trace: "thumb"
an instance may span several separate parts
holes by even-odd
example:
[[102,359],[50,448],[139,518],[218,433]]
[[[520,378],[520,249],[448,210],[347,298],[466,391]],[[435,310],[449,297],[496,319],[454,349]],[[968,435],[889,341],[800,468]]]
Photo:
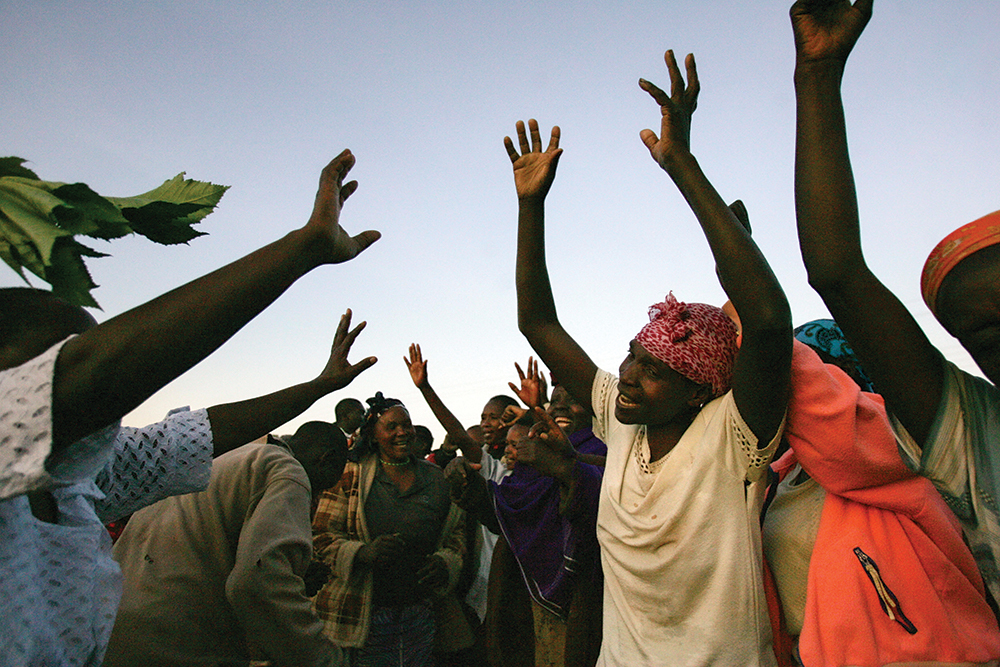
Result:
[[651,129],[643,129],[640,133],[640,138],[644,145],[651,151],[657,142],[658,138],[656,134]]
[[351,367],[352,377],[356,377],[372,366],[377,362],[377,357],[371,356],[358,362]]
[[381,233],[375,230],[368,230],[360,233],[351,239],[357,244],[359,254],[381,238]]

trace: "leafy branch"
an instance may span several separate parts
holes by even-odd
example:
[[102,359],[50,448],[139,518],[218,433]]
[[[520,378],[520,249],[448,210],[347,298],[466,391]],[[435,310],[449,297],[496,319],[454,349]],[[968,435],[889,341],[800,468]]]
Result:
[[108,256],[79,242],[75,237],[80,236],[109,240],[135,233],[163,245],[184,243],[205,234],[192,228],[215,208],[228,187],[184,178],[184,172],[151,191],[132,197],[103,197],[82,183],[69,184],[43,181],[17,157],[2,157],[0,161],[0,257],[27,282],[26,269],[51,285],[54,294],[76,305],[99,307],[89,292],[96,287],[82,259]]

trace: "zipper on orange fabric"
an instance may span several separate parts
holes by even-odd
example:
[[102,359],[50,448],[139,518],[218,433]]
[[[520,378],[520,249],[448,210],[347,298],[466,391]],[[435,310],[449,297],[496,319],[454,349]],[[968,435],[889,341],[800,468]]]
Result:
[[909,619],[904,614],[897,598],[884,582],[880,574],[879,568],[872,558],[860,548],[856,546],[853,550],[875,590],[883,610],[891,620],[896,621],[911,635],[916,633],[917,629]]

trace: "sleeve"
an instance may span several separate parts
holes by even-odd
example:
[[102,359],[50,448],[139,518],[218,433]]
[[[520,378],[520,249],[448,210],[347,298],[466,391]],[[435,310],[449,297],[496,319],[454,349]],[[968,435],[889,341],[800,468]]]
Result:
[[452,502],[445,524],[448,533],[442,535],[442,540],[438,550],[434,553],[443,559],[448,569],[448,581],[445,589],[437,592],[442,595],[454,588],[460,576],[467,550],[465,534],[465,512]]
[[68,338],[40,355],[17,367],[0,371],[0,486],[0,500],[36,490],[50,489],[93,478],[109,460],[112,441],[118,428],[118,424],[112,424],[69,446],[57,455],[52,450],[52,392],[55,363],[59,353]]
[[613,419],[614,411],[614,402],[617,396],[617,378],[602,369],[598,369],[593,383],[591,400],[594,411],[593,426],[594,435],[605,443],[609,442],[609,433]]
[[829,492],[844,495],[853,490],[879,486],[914,477],[900,457],[890,423],[881,396],[862,392],[851,378],[836,366],[826,364],[807,346],[795,340],[792,367],[792,389],[788,408],[786,435],[791,448],[807,473]]
[[702,415],[712,408],[714,413],[707,418],[713,421],[721,417],[720,427],[723,433],[722,437],[724,462],[733,472],[748,482],[753,483],[766,479],[770,462],[783,436],[787,412],[771,441],[763,447],[759,447],[759,441],[745,421],[740,413],[731,390],[702,409]]
[[207,487],[211,473],[213,446],[211,427],[206,410],[191,411],[184,409],[172,411],[164,421],[141,428],[122,428],[114,442],[113,459],[97,476],[97,485],[107,496],[97,503],[97,512],[102,521],[109,522],[127,515],[167,497],[200,491]]
[[321,494],[313,520],[313,544],[317,559],[330,565],[333,575],[347,581],[352,573],[355,556],[364,544],[358,535],[349,529],[349,510],[352,498],[357,502],[360,486],[360,468],[355,464],[349,463],[339,484]]
[[941,403],[926,442],[922,445],[916,442],[906,429],[894,416],[890,415],[891,426],[897,439],[898,452],[904,463],[915,472],[930,479],[936,487],[954,498],[961,498],[970,496],[969,462],[966,453],[968,436],[964,419],[958,370],[951,362],[945,364],[945,376]]
[[276,666],[327,665],[338,651],[324,636],[322,623],[312,610],[311,601],[306,595],[303,577],[312,555],[312,535],[309,521],[310,493],[307,480],[280,475],[268,481],[259,501],[245,519],[240,534],[233,568],[226,582],[227,598],[252,644],[260,649]]

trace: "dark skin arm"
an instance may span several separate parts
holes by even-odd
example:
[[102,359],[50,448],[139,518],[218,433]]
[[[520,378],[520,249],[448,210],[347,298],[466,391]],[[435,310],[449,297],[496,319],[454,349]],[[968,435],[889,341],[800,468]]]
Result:
[[268,433],[298,416],[319,399],[350,384],[358,375],[376,362],[376,357],[369,357],[353,365],[347,359],[350,349],[358,335],[365,327],[365,321],[349,331],[352,312],[348,310],[340,319],[328,362],[317,378],[267,395],[243,401],[213,406],[207,410],[213,434],[214,456],[218,456]]
[[544,236],[544,200],[554,179],[557,164],[562,151],[559,147],[560,133],[558,126],[552,128],[549,144],[543,153],[537,121],[530,119],[528,124],[531,140],[530,145],[524,123],[518,120],[516,127],[520,153],[509,136],[504,138],[504,144],[512,162],[519,207],[516,270],[516,281],[519,329],[539,357],[577,401],[592,413],[591,392],[597,366],[561,325],[557,316],[545,259]]
[[454,415],[444,404],[434,389],[430,386],[427,374],[427,361],[423,359],[420,346],[416,344],[411,344],[408,357],[403,358],[413,381],[436,417],[447,433],[457,445],[463,456],[473,463],[479,463],[482,458],[482,450],[481,445],[471,438],[466,430]]
[[351,238],[339,224],[340,208],[357,186],[357,182],[342,182],[355,160],[346,149],[323,170],[313,212],[306,226],[226,266],[95,327],[66,343],[57,358],[53,391],[53,447],[58,450],[127,414],[151,395],[210,354],[285,291],[295,280],[319,265],[349,261],[379,238],[379,232],[369,230]]
[[483,525],[494,534],[500,534],[499,524],[494,511],[488,483],[478,471],[481,466],[471,463],[463,457],[458,457],[449,463],[444,470],[444,474],[449,486],[452,501],[474,519]]
[[788,397],[791,355],[791,318],[790,309],[781,287],[763,256],[740,221],[707,179],[691,152],[689,139],[691,115],[696,107],[699,85],[693,55],[686,58],[687,82],[686,87],[672,51],[667,51],[665,58],[671,81],[671,91],[669,95],[648,81],[640,80],[640,85],[661,107],[661,126],[659,136],[651,130],[643,130],[639,135],[653,158],[670,176],[695,214],[710,245],[723,286],[742,319],[742,344],[734,366],[732,384],[735,400],[741,415],[763,446],[772,440],[782,422]]
[[795,3],[790,11],[796,47],[795,83],[797,106],[795,178],[795,201],[800,247],[811,286],[819,293],[892,412],[919,444],[926,440],[941,399],[944,379],[943,359],[906,308],[867,267],[862,251],[857,201],[847,142],[841,85],[846,59],[871,15],[873,0],[813,0]]

